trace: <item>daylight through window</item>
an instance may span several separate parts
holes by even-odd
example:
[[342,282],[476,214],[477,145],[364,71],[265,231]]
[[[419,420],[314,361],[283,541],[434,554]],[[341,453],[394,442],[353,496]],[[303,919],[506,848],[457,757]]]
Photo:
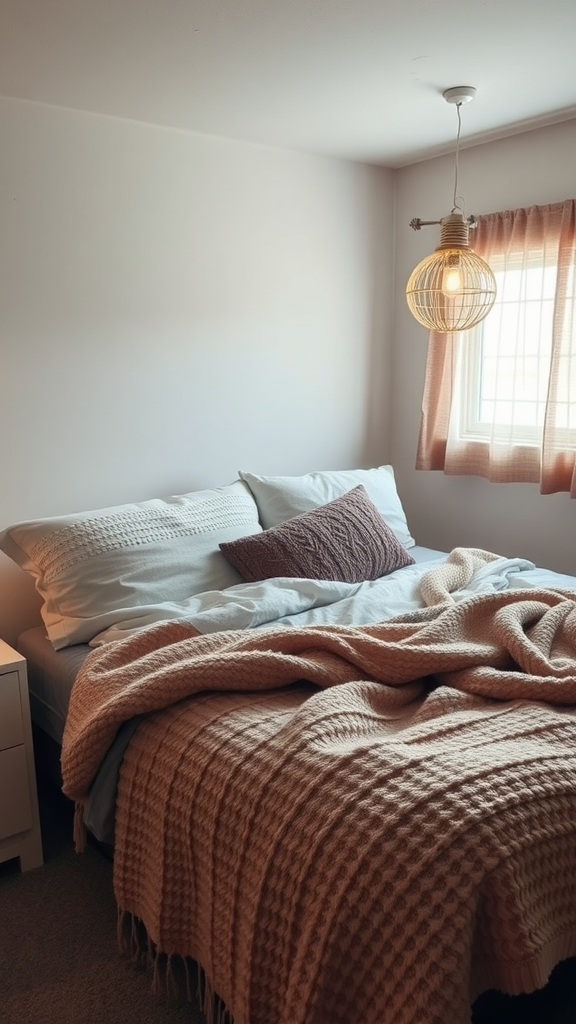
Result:
[[421,469],[442,469],[447,473],[480,475],[499,482],[538,482],[543,493],[565,489],[576,497],[576,315],[575,311],[576,201],[570,200],[547,207],[534,207],[480,217],[474,248],[491,266],[497,281],[497,300],[487,317],[472,331],[456,334],[430,334],[417,467]]

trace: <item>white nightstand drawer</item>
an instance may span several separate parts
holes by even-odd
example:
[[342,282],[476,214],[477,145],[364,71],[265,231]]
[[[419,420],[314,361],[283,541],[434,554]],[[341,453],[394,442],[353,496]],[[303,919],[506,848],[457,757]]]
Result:
[[0,863],[15,858],[19,858],[21,870],[26,871],[40,866],[43,862],[41,835],[35,772],[33,742],[30,715],[26,659],[0,638]]
[[0,750],[18,745],[24,742],[19,676],[17,672],[8,672],[0,676]]
[[24,832],[32,827],[32,816],[29,795],[29,787],[26,752],[24,745],[20,745],[0,752],[0,840]]

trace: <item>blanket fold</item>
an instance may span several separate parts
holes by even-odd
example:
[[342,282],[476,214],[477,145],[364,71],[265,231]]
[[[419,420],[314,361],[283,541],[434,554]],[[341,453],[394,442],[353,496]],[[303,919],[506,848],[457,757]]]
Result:
[[531,590],[526,594],[516,591],[482,595],[457,604],[415,612],[398,620],[365,626],[313,626],[297,629],[224,632],[200,636],[194,627],[181,620],[160,623],[89,655],[73,689],[63,741],[62,766],[65,792],[73,799],[83,799],[120,724],[136,715],[150,713],[198,692],[216,690],[275,689],[303,679],[320,687],[332,687],[355,680],[372,679],[385,686],[390,705],[409,703],[423,690],[422,680],[432,674],[458,688],[495,698],[543,700],[561,704],[576,704],[576,602],[560,592]]

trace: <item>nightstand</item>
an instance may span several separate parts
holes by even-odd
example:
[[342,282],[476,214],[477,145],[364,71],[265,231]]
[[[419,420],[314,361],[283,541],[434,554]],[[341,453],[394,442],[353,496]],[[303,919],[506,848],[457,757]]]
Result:
[[42,865],[43,859],[30,714],[26,659],[0,639],[0,862],[19,857],[21,870],[25,871]]

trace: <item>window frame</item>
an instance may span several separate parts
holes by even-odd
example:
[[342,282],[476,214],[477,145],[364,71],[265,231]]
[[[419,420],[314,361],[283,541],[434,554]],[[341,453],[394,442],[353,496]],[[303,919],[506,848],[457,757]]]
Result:
[[[518,423],[481,418],[483,361],[483,346],[486,328],[491,318],[500,316],[504,301],[513,304],[511,300],[498,299],[504,289],[499,285],[496,301],[488,316],[474,328],[461,334],[457,351],[457,362],[455,378],[456,408],[456,425],[459,438],[463,443],[488,442],[498,443],[512,447],[541,447],[544,427],[544,415],[541,422]],[[553,254],[545,255],[541,247],[530,252],[520,251],[516,254],[491,258],[491,267],[497,279],[509,272],[513,273],[536,269],[544,272],[553,266],[558,271],[558,264]],[[576,450],[576,426],[556,429],[566,450]],[[552,336],[554,312],[552,308],[549,318],[548,351],[544,354],[546,383],[549,379],[552,362]],[[551,301],[553,307],[557,273],[549,286],[550,295],[540,300],[540,306]],[[541,394],[532,401],[546,413],[546,394]],[[536,300],[524,297],[513,303],[520,308]],[[524,288],[521,283],[519,290],[520,295],[524,295]],[[536,357],[542,359],[541,348]],[[485,401],[499,401],[496,397]],[[515,359],[520,359],[517,348]]]

